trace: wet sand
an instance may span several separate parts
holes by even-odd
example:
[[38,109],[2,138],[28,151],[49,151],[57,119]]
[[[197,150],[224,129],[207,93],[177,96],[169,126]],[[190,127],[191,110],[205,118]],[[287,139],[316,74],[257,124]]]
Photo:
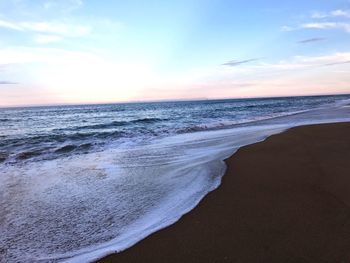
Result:
[[207,195],[197,207],[172,226],[155,233],[123,252],[106,257],[98,262],[250,262],[350,262],[350,123],[316,125],[293,128],[284,133],[269,137],[266,141],[241,148],[237,153],[227,160],[228,169],[219,188]]

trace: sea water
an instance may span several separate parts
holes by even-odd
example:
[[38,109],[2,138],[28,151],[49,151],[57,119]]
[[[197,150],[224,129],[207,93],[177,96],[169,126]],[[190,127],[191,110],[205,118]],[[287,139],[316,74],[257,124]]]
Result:
[[346,121],[350,121],[350,95],[333,96],[224,100],[190,101],[92,105],[10,108],[0,108],[0,262],[90,262],[111,253],[121,251],[133,245],[150,234],[179,220],[181,216],[194,208],[206,194],[219,186],[226,168],[224,161],[242,146],[263,140],[269,136],[298,125]]

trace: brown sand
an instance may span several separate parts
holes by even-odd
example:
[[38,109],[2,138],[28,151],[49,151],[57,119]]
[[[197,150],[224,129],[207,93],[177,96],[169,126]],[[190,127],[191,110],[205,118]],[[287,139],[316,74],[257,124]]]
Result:
[[270,137],[265,141],[242,148],[232,157],[227,160],[228,169],[219,188],[206,196],[198,206],[175,224],[152,235],[126,251],[106,257],[101,262],[250,262],[350,262],[350,123],[317,125],[294,128],[284,133]]

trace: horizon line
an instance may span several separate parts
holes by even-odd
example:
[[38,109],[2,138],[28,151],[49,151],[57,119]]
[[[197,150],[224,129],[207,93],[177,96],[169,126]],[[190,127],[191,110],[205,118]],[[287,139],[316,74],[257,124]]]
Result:
[[89,102],[83,103],[62,103],[56,102],[58,103],[38,104],[30,104],[8,105],[0,105],[0,109],[19,108],[49,107],[72,106],[85,106],[102,105],[125,104],[148,103],[174,102],[180,102],[203,101],[226,100],[254,99],[260,99],[277,98],[300,97],[311,97],[334,96],[343,96],[350,95],[350,91],[349,93],[341,93],[337,94],[333,93],[318,94],[296,95],[287,95],[283,96],[279,95],[273,96],[264,96],[242,97],[238,97],[216,98],[199,98],[177,99],[170,99],[148,100],[135,100],[125,101],[97,102],[87,103]]

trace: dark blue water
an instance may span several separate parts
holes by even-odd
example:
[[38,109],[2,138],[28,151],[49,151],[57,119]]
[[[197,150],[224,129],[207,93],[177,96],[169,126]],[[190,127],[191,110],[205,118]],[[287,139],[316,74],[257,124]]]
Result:
[[155,138],[177,134],[207,130],[230,128],[234,125],[291,114],[298,112],[327,106],[350,97],[348,96],[324,96],[320,97],[301,97],[254,99],[220,100],[173,102],[140,103],[124,104],[94,105],[43,107],[0,109],[0,162],[12,163],[20,161],[57,158],[70,154],[82,154],[93,151],[97,151],[112,143],[115,148],[119,144],[147,141]]

